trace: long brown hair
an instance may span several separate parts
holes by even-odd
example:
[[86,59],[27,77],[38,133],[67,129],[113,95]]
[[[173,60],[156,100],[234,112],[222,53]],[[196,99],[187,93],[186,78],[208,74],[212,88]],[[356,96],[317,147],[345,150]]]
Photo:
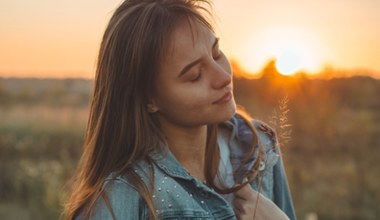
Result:
[[[108,202],[103,187],[106,177],[113,173],[117,175],[124,174],[137,189],[149,208],[151,218],[155,218],[153,205],[150,194],[153,184],[148,187],[136,176],[131,168],[132,164],[139,160],[145,160],[150,163],[149,153],[158,149],[164,139],[158,125],[147,109],[147,105],[160,64],[166,53],[172,31],[183,20],[200,22],[212,30],[212,25],[205,14],[211,14],[205,6],[211,4],[206,0],[125,0],[116,10],[111,18],[103,36],[98,57],[94,88],[83,153],[74,180],[71,193],[65,207],[65,219],[72,219],[80,212],[85,217],[90,217],[97,199],[103,197]],[[215,158],[206,166],[208,182],[214,178],[217,172],[218,157],[212,155],[218,155],[218,150],[216,142],[216,125],[209,126],[206,156]]]

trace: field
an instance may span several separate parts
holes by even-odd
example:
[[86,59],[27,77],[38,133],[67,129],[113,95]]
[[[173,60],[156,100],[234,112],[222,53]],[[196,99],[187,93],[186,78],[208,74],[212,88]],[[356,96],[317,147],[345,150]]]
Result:
[[[289,78],[278,75],[275,69],[269,65],[263,72],[263,76],[258,79],[235,78],[234,92],[238,104],[243,105],[251,115],[269,123],[276,128],[282,142],[282,149],[290,185],[293,195],[298,218],[305,219],[309,216],[318,216],[318,219],[380,219],[380,174],[377,163],[380,156],[380,80],[367,77],[338,78],[326,80],[320,79],[307,79],[301,75]],[[43,219],[58,219],[62,210],[61,204],[65,196],[66,185],[76,166],[81,152],[92,85],[92,81],[81,79],[0,79],[0,219],[16,220]]]

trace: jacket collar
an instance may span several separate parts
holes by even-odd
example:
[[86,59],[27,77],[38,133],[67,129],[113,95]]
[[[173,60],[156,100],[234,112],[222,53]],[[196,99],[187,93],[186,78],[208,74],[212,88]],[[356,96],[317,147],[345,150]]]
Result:
[[162,146],[160,151],[151,153],[150,156],[153,160],[156,165],[168,175],[172,177],[176,177],[188,180],[191,180],[192,178],[188,172],[187,172],[183,166],[170,151],[167,146]]
[[[172,177],[176,177],[188,180],[192,180],[192,176],[187,172],[183,166],[176,158],[168,148],[167,146],[163,145],[162,145],[160,151],[156,151],[151,153],[150,156],[153,160],[156,165],[168,175]],[[229,120],[224,122],[219,126],[224,126],[228,127],[232,132],[231,133],[232,137],[239,134],[238,124],[239,120],[237,116],[235,115]]]

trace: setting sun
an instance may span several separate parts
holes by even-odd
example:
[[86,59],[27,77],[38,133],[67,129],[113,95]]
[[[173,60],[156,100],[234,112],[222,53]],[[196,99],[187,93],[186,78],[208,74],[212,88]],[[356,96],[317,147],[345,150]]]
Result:
[[303,57],[295,52],[291,50],[287,50],[283,52],[276,56],[276,67],[281,74],[286,75],[291,75],[303,68],[304,68],[302,60]]
[[[211,20],[215,25],[215,30],[220,40],[220,47],[228,58],[237,62],[242,69],[253,76],[260,76],[263,67],[271,60],[276,60],[276,68],[283,74],[293,74],[301,71],[307,74],[317,74],[323,72],[326,66],[343,71],[346,70],[353,74],[367,74],[380,79],[380,27],[380,1],[373,0],[351,1],[339,0],[331,1],[327,5],[325,1],[281,1],[211,0],[213,7],[214,16]],[[92,1],[90,9],[87,1],[44,1],[38,5],[34,1],[16,0],[12,1],[0,0],[0,77],[79,77],[92,78],[94,74],[96,59],[100,44],[102,35],[115,7],[120,4],[122,0]]]
[[318,61],[315,54],[310,47],[303,42],[289,39],[285,39],[282,41],[278,42],[277,48],[274,48],[274,57],[276,60],[276,66],[279,72],[285,75],[292,75],[298,71],[306,69],[310,71],[314,71],[318,66]]
[[243,68],[251,72],[256,72],[270,59],[275,59],[277,68],[280,73],[286,75],[291,75],[299,71],[316,72],[321,68],[323,64],[320,55],[320,50],[323,48],[316,38],[316,37],[304,31],[293,28],[274,28],[265,30],[259,33],[252,33],[252,37],[247,39],[247,42],[244,42],[245,46],[242,46],[241,54],[238,58]]

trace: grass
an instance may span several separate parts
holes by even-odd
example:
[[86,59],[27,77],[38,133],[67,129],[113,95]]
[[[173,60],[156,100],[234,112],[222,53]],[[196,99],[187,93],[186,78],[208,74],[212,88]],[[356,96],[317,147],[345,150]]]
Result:
[[11,108],[1,109],[0,118],[0,160],[1,158],[0,174],[2,178],[0,181],[1,188],[0,195],[0,219],[57,219],[61,212],[61,206],[64,195],[63,185],[69,179],[77,163],[82,148],[83,136],[87,113],[87,109],[56,108],[52,108],[48,106],[23,106],[19,105]]
[[[235,79],[234,91],[237,102],[245,107],[250,114],[267,122],[273,121],[283,139],[282,151],[290,186],[293,194],[298,219],[312,218],[316,216],[321,220],[340,219],[352,220],[356,219],[373,220],[380,218],[380,176],[377,165],[380,154],[380,98],[380,81],[368,78],[355,78],[324,80],[289,79],[285,78],[273,79],[265,78],[254,80]],[[89,86],[91,82],[70,80],[56,81],[45,81],[49,85],[53,82],[54,86],[44,86],[44,80],[37,80],[38,86],[31,86],[23,81],[28,88],[39,88],[28,92],[13,79],[10,85],[1,87],[1,82],[7,82],[0,80],[0,177],[0,219],[14,220],[45,219],[58,219],[62,210],[62,203],[66,195],[64,187],[74,171],[81,153],[84,134],[88,113]],[[42,93],[44,98],[39,98]],[[37,83],[33,80],[29,83]],[[289,131],[291,127],[291,138]]]

